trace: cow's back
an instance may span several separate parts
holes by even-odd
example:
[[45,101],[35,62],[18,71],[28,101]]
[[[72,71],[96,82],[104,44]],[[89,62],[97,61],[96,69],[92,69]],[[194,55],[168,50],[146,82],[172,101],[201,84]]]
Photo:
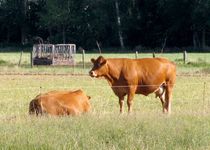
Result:
[[90,110],[90,108],[89,97],[81,90],[76,90],[78,91],[70,92],[66,92],[65,94],[65,92],[56,99],[60,99],[59,101],[61,105],[68,106],[68,107],[76,110],[80,112],[86,112]]
[[110,65],[109,70],[112,74],[118,74],[118,80],[122,79],[121,78],[126,80],[129,81],[134,82],[138,81],[140,83],[143,81],[141,80],[145,80],[145,82],[156,82],[153,78],[152,76],[156,76],[158,77],[157,80],[160,78],[167,78],[176,73],[176,67],[174,63],[164,58],[150,58],[134,59],[119,58],[115,59],[107,59]]
[[170,81],[171,81],[174,83],[175,83],[176,75],[176,68],[175,64],[164,58],[146,58],[144,59],[136,60],[136,65],[138,77],[138,85],[140,85],[141,86],[137,89],[137,93],[144,94],[142,95],[147,95],[153,92],[162,84],[164,84]]
[[[132,85],[139,85],[136,91],[136,93],[147,95],[150,93],[154,92],[161,84],[166,82],[169,80],[174,80],[175,83],[176,73],[176,68],[175,64],[164,58],[151,58],[133,59],[129,59],[123,58],[121,59],[107,59],[110,65],[111,70],[108,71],[110,71],[114,74],[118,74],[118,80],[115,81],[117,82],[113,82],[113,86],[120,86],[124,87]],[[125,88],[121,88],[113,87],[114,92],[118,95],[122,92],[126,93],[127,92]]]
[[136,65],[135,67],[138,72],[138,75],[141,81],[143,79],[147,80],[144,82],[153,82],[151,83],[157,82],[154,80],[164,79],[162,80],[167,80],[172,75],[176,74],[176,68],[175,64],[164,58],[144,58],[146,59],[142,59],[136,60]]
[[80,114],[80,113],[89,111],[90,109],[89,97],[85,95],[85,94],[82,90],[79,90],[75,91],[53,91],[43,94],[37,96],[33,101],[36,101],[37,105],[41,107],[42,112],[44,112],[53,115],[75,115]]

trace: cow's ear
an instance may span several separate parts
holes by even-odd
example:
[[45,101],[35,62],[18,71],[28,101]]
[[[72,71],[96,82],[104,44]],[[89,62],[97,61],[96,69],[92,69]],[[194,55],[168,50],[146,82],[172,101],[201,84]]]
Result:
[[87,96],[90,101],[91,97],[89,96]]
[[106,63],[106,59],[102,56],[99,56],[99,63],[102,65]]
[[102,65],[106,64],[107,60],[105,59],[104,59],[101,64]]
[[94,57],[93,59],[92,57],[91,62],[94,63],[95,61]]

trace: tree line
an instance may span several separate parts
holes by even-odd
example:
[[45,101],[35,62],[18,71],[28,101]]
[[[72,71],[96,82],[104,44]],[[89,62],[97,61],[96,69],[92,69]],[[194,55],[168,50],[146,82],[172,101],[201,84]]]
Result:
[[96,48],[100,46],[103,48],[112,47],[119,47],[123,49],[127,48],[131,49],[140,48],[158,48],[162,50],[169,48],[187,48],[203,50],[207,50],[210,43],[210,0],[0,0],[0,44],[5,45],[14,43],[23,45],[32,44],[36,42],[41,43],[74,43],[87,49]]

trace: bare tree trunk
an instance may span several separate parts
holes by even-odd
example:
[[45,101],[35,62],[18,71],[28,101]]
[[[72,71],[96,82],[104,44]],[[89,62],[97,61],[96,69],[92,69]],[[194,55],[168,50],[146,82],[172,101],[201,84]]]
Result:
[[52,35],[52,29],[49,25],[48,27],[49,37],[47,38],[47,42],[50,43],[51,43]]
[[21,41],[22,45],[25,45],[26,38],[26,34],[25,27],[23,24],[21,27]]
[[63,44],[67,43],[66,42],[66,34],[65,27],[66,26],[62,25],[62,34]]
[[161,52],[162,54],[164,51],[164,49],[166,45],[167,39],[167,33],[166,35],[163,42]]
[[196,49],[198,45],[197,44],[196,40],[197,32],[193,31],[193,48]]
[[136,0],[132,0],[132,4],[134,8],[136,5]]
[[119,5],[118,0],[115,0],[116,13],[117,17],[118,32],[119,39],[121,48],[124,49],[124,42],[122,34],[121,25],[121,20],[119,10]]
[[206,45],[206,32],[205,28],[203,28],[202,33],[202,49],[205,49]]
[[101,54],[101,50],[99,42],[96,40],[96,44],[98,48],[100,54]]
[[128,7],[128,13],[131,18],[133,15],[132,9],[134,9],[136,5],[136,0],[132,0],[132,2],[130,3],[132,3],[130,7]]
[[24,22],[20,25],[21,37],[21,43],[24,45],[26,41],[26,20],[27,6],[27,0],[23,0],[21,4],[22,6],[22,11],[21,9],[22,13],[23,17],[22,15],[23,19],[22,22]]
[[201,46],[201,45],[198,33],[197,31],[193,31],[193,45],[194,49],[202,47]]
[[9,25],[7,28],[7,32],[6,43],[8,44],[10,41],[10,34]]

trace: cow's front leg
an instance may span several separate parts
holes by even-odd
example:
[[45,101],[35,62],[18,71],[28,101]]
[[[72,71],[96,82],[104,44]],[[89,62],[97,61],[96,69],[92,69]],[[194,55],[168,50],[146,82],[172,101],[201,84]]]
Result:
[[119,101],[120,109],[120,113],[123,113],[123,109],[124,101],[124,95],[123,97],[119,97]]
[[133,100],[135,94],[136,88],[136,86],[131,86],[133,87],[130,87],[127,99],[128,113],[132,112],[132,108]]
[[133,93],[129,93],[131,94],[128,94],[127,103],[128,109],[128,113],[132,112],[132,107],[134,94]]

